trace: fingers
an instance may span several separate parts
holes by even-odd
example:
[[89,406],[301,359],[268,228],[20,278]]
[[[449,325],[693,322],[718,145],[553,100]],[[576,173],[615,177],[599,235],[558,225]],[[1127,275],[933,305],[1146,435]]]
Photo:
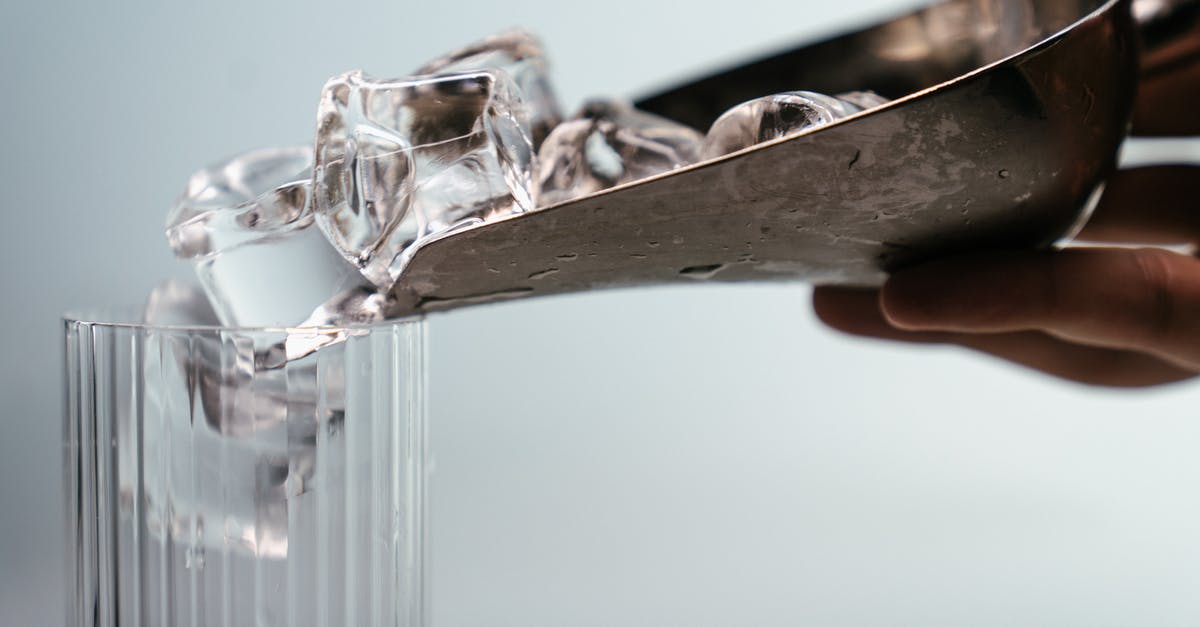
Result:
[[921,343],[942,343],[959,345],[1061,378],[1085,384],[1124,387],[1139,387],[1163,384],[1191,378],[1194,374],[1153,357],[1135,352],[1078,345],[1032,331],[987,334],[905,331],[891,326],[879,307],[879,291],[820,287],[814,290],[813,301],[817,316],[828,325],[843,332],[866,337]]
[[1072,343],[1035,331],[996,334],[962,335],[955,343],[1030,368],[1065,379],[1087,384],[1115,387],[1145,387],[1180,381],[1195,377],[1194,373],[1147,354],[1131,351],[1090,346]]
[[865,337],[903,341],[913,343],[943,343],[952,341],[959,334],[936,332],[916,332],[899,329],[891,325],[884,316],[880,307],[878,290],[819,286],[813,290],[813,308],[818,318],[827,325],[842,332]]
[[1137,135],[1168,135],[1179,136],[1200,134],[1200,118],[1194,113],[1200,102],[1200,31],[1194,29],[1189,35],[1176,38],[1174,43],[1147,56],[1143,61],[1143,73],[1139,85],[1133,120],[1133,132]]
[[896,273],[881,291],[882,312],[893,326],[909,330],[990,333],[1036,330],[1080,344],[1146,352],[1190,371],[1200,371],[1200,259],[1154,249],[1076,249],[1056,252],[993,254],[938,261]]
[[1148,244],[1173,244],[1200,243],[1200,166],[1164,166],[1121,171],[1110,180],[1096,210],[1079,237],[1088,241],[1119,243],[1136,242]]

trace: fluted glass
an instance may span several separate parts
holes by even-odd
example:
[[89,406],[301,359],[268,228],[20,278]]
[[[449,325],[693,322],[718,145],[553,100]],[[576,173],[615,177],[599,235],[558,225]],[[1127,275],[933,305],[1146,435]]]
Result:
[[416,320],[345,329],[293,330],[157,327],[88,316],[65,320],[66,374],[64,447],[67,483],[67,572],[72,581],[67,624],[85,626],[368,626],[417,627],[426,624],[427,596],[425,369],[424,323]]

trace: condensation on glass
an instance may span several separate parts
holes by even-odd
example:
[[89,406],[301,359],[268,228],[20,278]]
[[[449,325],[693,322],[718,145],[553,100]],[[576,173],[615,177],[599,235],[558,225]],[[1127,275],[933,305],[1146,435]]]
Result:
[[[65,321],[66,373],[64,446],[67,482],[68,625],[89,626],[419,626],[427,623],[426,434],[424,399],[424,322],[406,321],[350,329],[278,330],[189,329],[90,321],[76,317]],[[295,346],[321,346],[317,351],[287,351]]]

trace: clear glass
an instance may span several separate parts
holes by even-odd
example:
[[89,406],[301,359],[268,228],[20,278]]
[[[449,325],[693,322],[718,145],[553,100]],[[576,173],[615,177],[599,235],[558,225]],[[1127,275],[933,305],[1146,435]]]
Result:
[[64,448],[67,474],[67,546],[70,593],[68,624],[84,626],[422,626],[428,617],[424,322],[415,319],[363,327],[307,329],[246,329],[159,327],[88,316],[65,319],[66,376]]

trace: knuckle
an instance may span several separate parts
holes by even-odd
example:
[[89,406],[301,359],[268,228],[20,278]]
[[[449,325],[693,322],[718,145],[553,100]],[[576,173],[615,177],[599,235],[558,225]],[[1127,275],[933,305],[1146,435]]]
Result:
[[1170,252],[1150,249],[1141,249],[1133,252],[1132,256],[1140,286],[1143,291],[1138,300],[1137,314],[1141,322],[1148,340],[1161,340],[1170,336],[1176,325],[1176,303],[1175,286],[1177,282]]

